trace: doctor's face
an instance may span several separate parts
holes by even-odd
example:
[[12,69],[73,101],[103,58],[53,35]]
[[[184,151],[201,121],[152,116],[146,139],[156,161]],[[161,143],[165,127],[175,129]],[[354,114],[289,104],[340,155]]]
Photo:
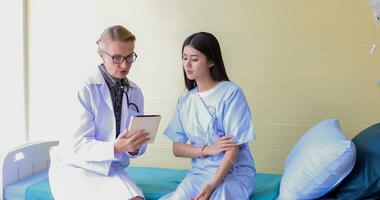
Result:
[[[134,49],[134,41],[123,42],[121,41],[109,41],[105,43],[105,47],[99,51],[100,55],[102,59],[107,72],[113,77],[119,79],[125,78],[128,74],[135,58]],[[119,61],[122,60],[121,62]]]
[[191,80],[195,80],[199,81],[204,79],[207,78],[211,78],[210,71],[210,69],[213,65],[213,63],[201,52],[189,45],[188,45],[184,47],[182,58],[182,62],[187,78]]

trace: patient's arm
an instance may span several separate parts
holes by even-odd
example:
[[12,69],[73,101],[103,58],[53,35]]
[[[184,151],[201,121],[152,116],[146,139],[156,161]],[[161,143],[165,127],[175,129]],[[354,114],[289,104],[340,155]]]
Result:
[[220,183],[223,179],[230,169],[239,152],[239,147],[237,146],[235,147],[234,147],[229,150],[225,151],[224,157],[215,175],[212,180],[208,184],[204,186],[194,199],[195,200],[205,199],[209,199],[209,198],[211,194],[214,190]]
[[175,142],[173,142],[173,154],[177,157],[184,157],[195,158],[203,156],[201,154],[202,146],[198,147],[187,144]]
[[220,138],[219,138],[216,144],[209,146],[194,146],[187,144],[177,142],[173,142],[173,152],[175,156],[180,157],[187,157],[191,158],[204,157],[214,155],[216,155],[222,152],[229,150],[233,147],[237,147],[237,143],[233,140],[232,136],[224,136]]
[[215,184],[216,186],[222,181],[224,177],[230,169],[237,156],[239,152],[239,146],[236,146],[226,151],[223,159],[214,177],[210,183],[211,184]]

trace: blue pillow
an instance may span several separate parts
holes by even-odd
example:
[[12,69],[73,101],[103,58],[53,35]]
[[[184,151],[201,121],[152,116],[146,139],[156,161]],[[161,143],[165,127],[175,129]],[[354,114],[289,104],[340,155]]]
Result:
[[377,197],[380,197],[380,123],[377,123],[360,132],[357,136],[353,138],[352,142],[356,145],[357,155],[357,160],[354,167],[352,171],[332,193],[335,194],[337,199],[365,199]]
[[315,199],[321,197],[336,186],[350,173],[355,163],[356,153],[354,144],[346,138],[340,127],[338,120],[334,119],[328,119],[319,123],[307,131],[290,152],[285,163],[284,171],[280,186],[280,192],[278,198],[286,200],[307,199]]

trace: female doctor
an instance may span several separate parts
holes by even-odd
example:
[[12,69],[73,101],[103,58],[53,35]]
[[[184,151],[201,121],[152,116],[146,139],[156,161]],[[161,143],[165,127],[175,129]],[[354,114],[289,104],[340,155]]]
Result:
[[103,63],[98,66],[94,75],[88,78],[78,92],[75,101],[76,108],[79,112],[78,115],[70,116],[74,124],[74,130],[61,140],[58,148],[51,151],[51,165],[49,171],[49,180],[53,196],[56,200],[93,199],[107,199],[120,200],[131,199],[135,200],[144,198],[141,190],[128,175],[124,169],[129,165],[129,158],[134,158],[144,153],[146,149],[146,143],[149,139],[149,134],[143,130],[129,133],[127,129],[129,120],[132,115],[142,114],[144,110],[144,101],[141,89],[126,77],[130,70],[132,64],[137,58],[134,48],[135,35],[122,26],[118,25],[106,28],[97,42],[99,55]]

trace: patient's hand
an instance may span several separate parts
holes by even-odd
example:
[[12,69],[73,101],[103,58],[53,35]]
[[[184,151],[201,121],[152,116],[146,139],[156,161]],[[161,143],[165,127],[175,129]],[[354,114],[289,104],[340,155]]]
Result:
[[211,194],[215,189],[217,186],[218,185],[214,183],[210,183],[203,187],[199,193],[198,193],[196,197],[191,200],[209,200]]
[[231,149],[236,146],[238,146],[237,142],[234,141],[232,136],[224,136],[220,138],[219,138],[216,144],[210,146],[206,146],[203,152],[205,156],[214,155],[216,155],[220,153]]
[[150,137],[150,134],[144,130],[139,130],[132,133],[130,133],[126,128],[118,137],[115,142],[114,147],[115,153],[126,152],[137,152],[141,146],[145,143],[149,141]]

